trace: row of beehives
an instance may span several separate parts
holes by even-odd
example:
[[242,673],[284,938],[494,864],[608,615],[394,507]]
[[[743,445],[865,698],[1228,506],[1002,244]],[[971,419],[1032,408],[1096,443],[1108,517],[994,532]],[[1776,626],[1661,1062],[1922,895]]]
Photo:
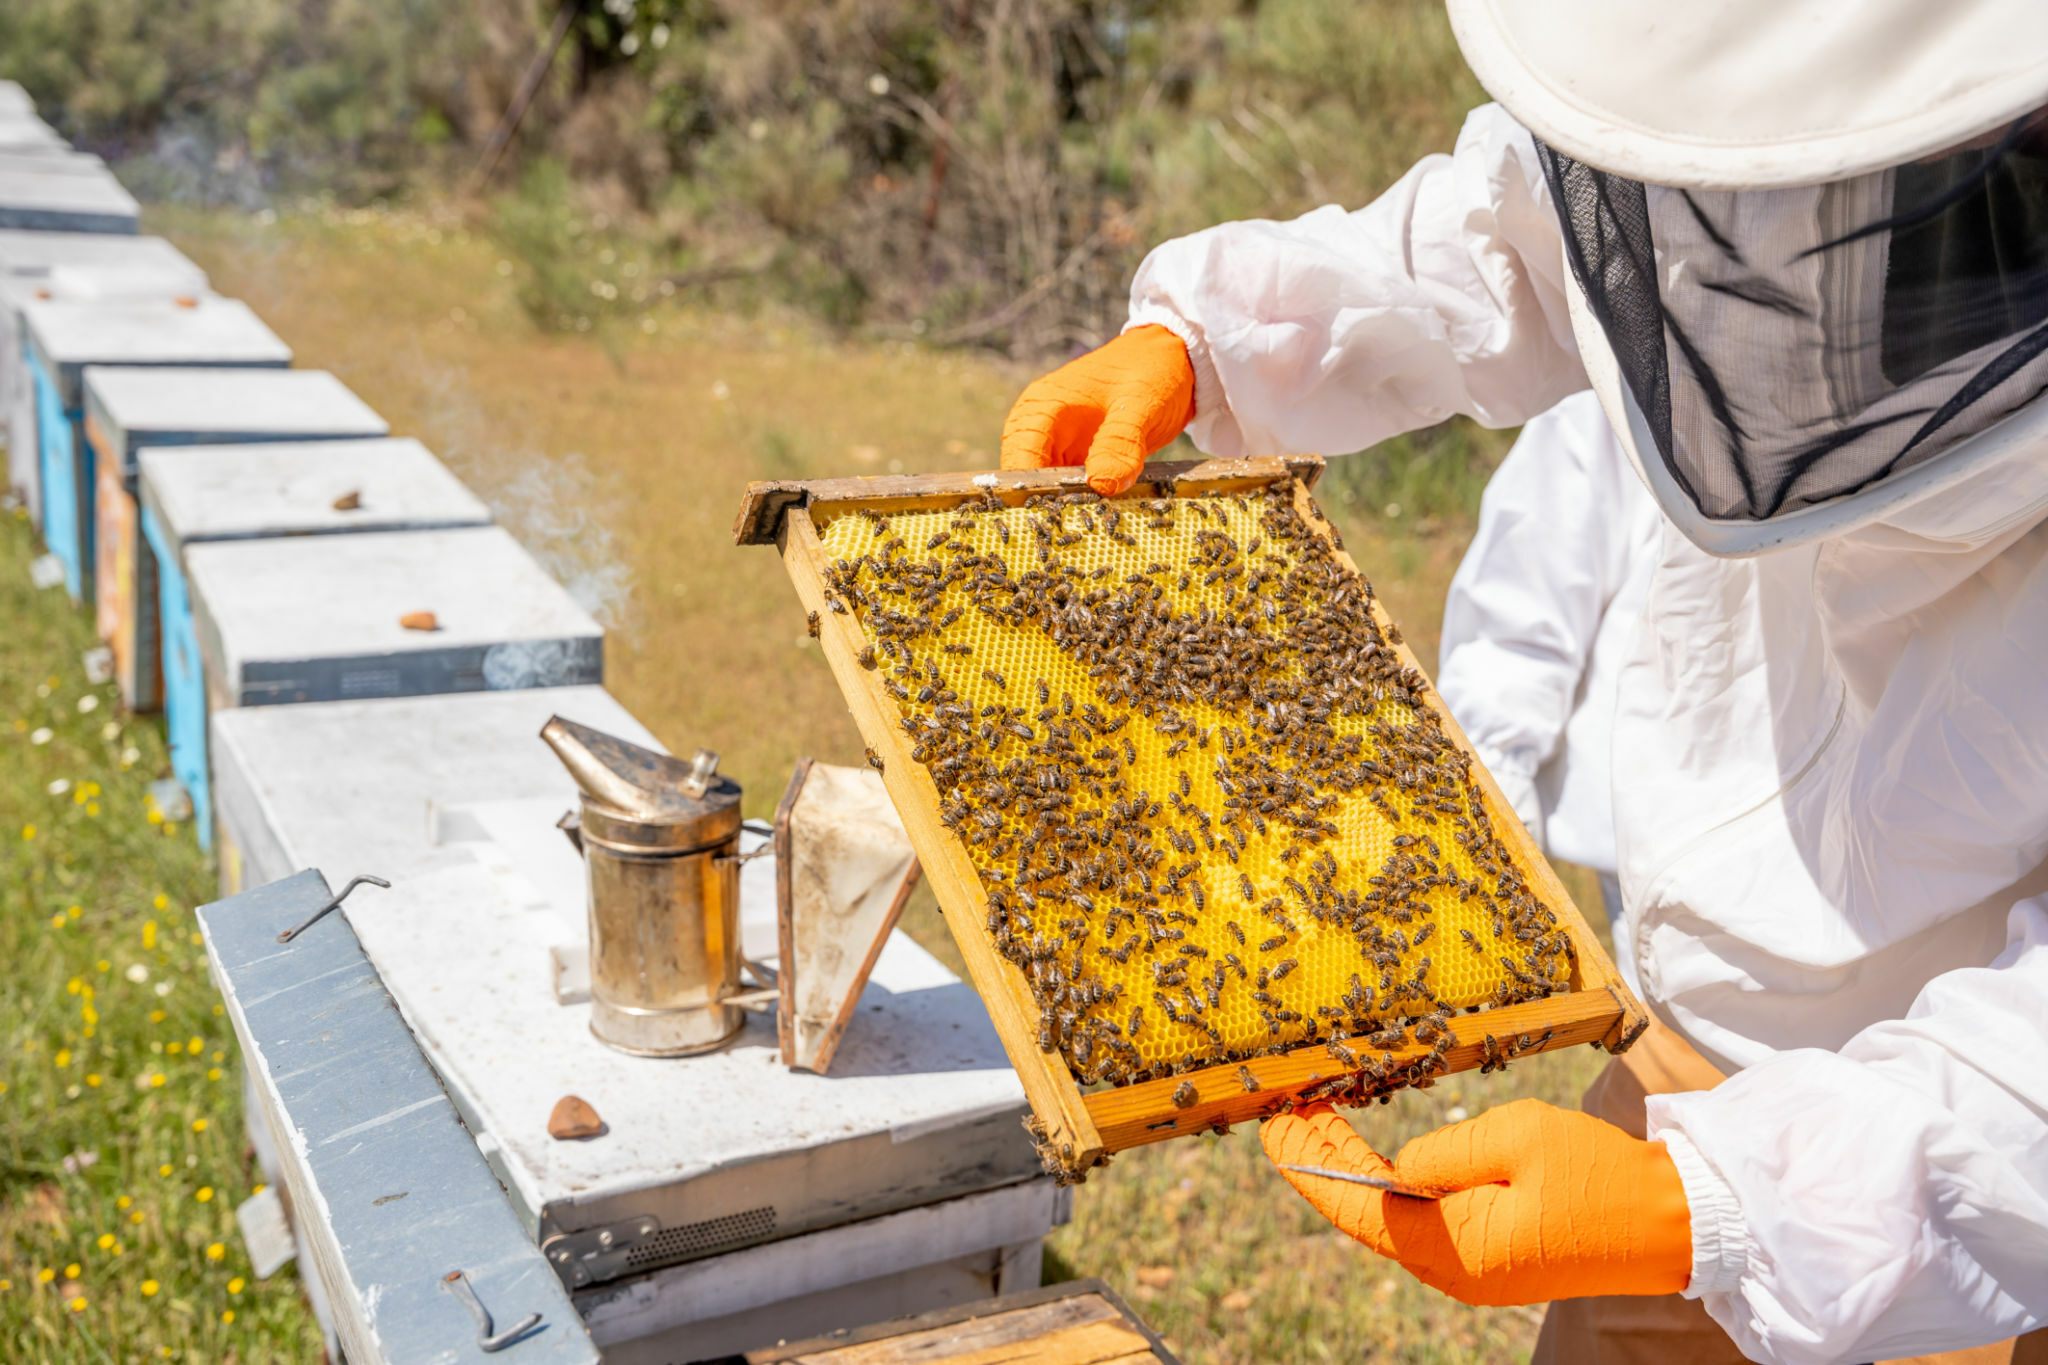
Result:
[[35,521],[73,599],[93,610],[125,703],[137,712],[164,711],[174,770],[203,843],[214,836],[207,714],[234,707],[601,683],[602,629],[492,519],[489,509],[417,441],[389,437],[387,423],[330,373],[291,369],[292,350],[243,303],[212,293],[201,270],[163,238],[138,235],[137,207],[98,158],[71,151],[34,113],[17,85],[0,83],[0,371],[10,485]]

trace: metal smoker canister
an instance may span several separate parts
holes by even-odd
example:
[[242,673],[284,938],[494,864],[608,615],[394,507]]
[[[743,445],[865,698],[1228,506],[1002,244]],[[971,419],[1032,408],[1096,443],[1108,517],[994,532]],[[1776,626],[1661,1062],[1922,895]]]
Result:
[[562,824],[583,854],[587,871],[592,1033],[610,1046],[638,1055],[679,1056],[716,1050],[732,1040],[744,1025],[744,1011],[733,999],[740,994],[739,872],[740,784],[716,774],[717,754],[702,749],[687,763],[557,716],[540,733],[568,768],[582,792],[581,809]]

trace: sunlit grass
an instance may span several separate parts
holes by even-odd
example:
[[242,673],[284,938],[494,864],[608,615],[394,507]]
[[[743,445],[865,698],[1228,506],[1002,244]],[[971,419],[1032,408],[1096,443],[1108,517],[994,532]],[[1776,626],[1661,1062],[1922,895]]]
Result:
[[60,589],[34,590],[26,567],[35,550],[29,523],[13,512],[0,517],[0,853],[0,1308],[0,1350],[9,1362],[318,1358],[318,1337],[291,1270],[254,1284],[232,1216],[255,1180],[245,1156],[235,1044],[208,975],[191,908],[211,896],[211,875],[189,831],[165,822],[148,800],[149,782],[167,767],[160,726],[122,718],[113,686],[86,684],[80,655],[93,641],[89,615],[69,606]]

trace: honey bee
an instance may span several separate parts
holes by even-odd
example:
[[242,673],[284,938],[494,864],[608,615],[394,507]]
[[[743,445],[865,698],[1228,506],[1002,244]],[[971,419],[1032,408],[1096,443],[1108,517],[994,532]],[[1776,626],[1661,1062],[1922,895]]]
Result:
[[871,747],[867,747],[864,752],[864,756],[867,763],[878,772],[883,772],[885,768],[884,759]]
[[810,638],[819,638],[821,633],[819,613],[810,610],[807,614],[807,632]]
[[1183,1080],[1179,1086],[1172,1093],[1172,1102],[1177,1108],[1184,1109],[1191,1107],[1198,1102],[1198,1093],[1192,1081]]

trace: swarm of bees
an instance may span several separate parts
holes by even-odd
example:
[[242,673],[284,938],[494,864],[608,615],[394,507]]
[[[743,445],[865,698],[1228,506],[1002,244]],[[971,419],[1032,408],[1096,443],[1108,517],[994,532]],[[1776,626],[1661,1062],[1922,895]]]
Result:
[[944,823],[962,842],[983,883],[986,934],[1030,982],[1038,1009],[1037,1046],[1062,1057],[1081,1083],[1117,1086],[1232,1064],[1245,1091],[1258,1088],[1245,1060],[1319,1041],[1348,1069],[1330,1095],[1357,1100],[1443,1071],[1459,1017],[1561,991],[1571,967],[1569,936],[1497,836],[1463,752],[1425,701],[1427,686],[1374,621],[1369,584],[1337,556],[1282,484],[1237,495],[1105,501],[1090,493],[1048,493],[1011,507],[992,492],[947,510],[841,513],[822,525],[827,608],[857,620],[866,638],[857,659],[894,701],[911,756],[931,774]]

